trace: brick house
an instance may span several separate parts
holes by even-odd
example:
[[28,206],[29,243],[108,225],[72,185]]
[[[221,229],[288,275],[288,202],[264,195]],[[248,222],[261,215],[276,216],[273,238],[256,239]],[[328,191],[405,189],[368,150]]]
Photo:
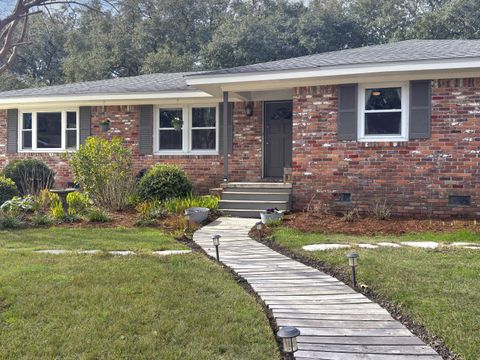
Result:
[[[480,40],[413,40],[395,43],[345,50],[209,72],[157,74],[0,93],[0,168],[13,159],[36,157],[43,160],[57,172],[57,186],[66,186],[72,179],[62,153],[75,149],[89,136],[121,136],[134,150],[137,171],[162,162],[176,163],[186,171],[199,193],[221,185],[242,188],[249,198],[236,195],[224,201],[233,214],[236,210],[262,209],[272,203],[262,197],[261,188],[291,191],[293,209],[318,208],[335,210],[353,207],[366,210],[377,200],[386,200],[396,214],[412,216],[479,216],[480,209]],[[291,169],[292,184],[282,185],[285,169]]]

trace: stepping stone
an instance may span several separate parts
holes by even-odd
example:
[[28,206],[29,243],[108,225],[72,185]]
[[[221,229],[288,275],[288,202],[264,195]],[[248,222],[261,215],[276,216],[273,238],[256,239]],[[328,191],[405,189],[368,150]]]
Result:
[[154,251],[153,253],[157,255],[163,256],[172,255],[183,254],[192,253],[192,250],[165,250],[163,251]]
[[108,253],[112,255],[121,256],[136,255],[135,252],[131,251],[109,251]]
[[44,253],[57,255],[64,254],[72,252],[68,250],[58,250],[52,249],[54,250],[41,250],[33,251],[39,253]]
[[311,245],[307,245],[302,247],[304,251],[322,251],[340,249],[346,248],[350,248],[350,245],[340,244],[315,244]]
[[427,241],[423,242],[401,242],[402,245],[419,248],[423,248],[434,249],[438,247],[440,245],[436,242],[432,242]]
[[480,244],[475,243],[461,242],[454,242],[449,244],[450,246],[461,247],[470,246],[475,247],[479,247],[480,245]]
[[97,254],[103,252],[100,250],[83,250],[78,252],[80,254],[85,254],[90,255]]
[[375,245],[362,243],[357,245],[359,246],[357,247],[368,249],[377,249],[378,247],[378,245]]
[[479,250],[480,250],[480,246],[463,246],[464,249]]
[[400,245],[395,243],[389,242],[379,242],[376,244],[382,247],[386,247],[399,248],[402,246]]

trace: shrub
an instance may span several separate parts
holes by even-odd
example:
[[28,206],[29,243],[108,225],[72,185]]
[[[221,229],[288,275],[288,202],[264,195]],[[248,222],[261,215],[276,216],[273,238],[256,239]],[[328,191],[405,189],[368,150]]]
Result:
[[380,201],[382,200],[376,200],[373,206],[371,211],[374,217],[379,220],[386,220],[390,218],[391,216],[391,207],[388,205],[386,200]]
[[353,222],[359,218],[360,216],[359,212],[357,208],[353,208],[353,209],[346,211],[343,216],[343,221],[348,222]]
[[47,226],[52,224],[52,219],[46,214],[39,213],[35,213],[31,220],[33,225],[38,226]]
[[60,222],[64,220],[65,215],[65,211],[64,210],[63,205],[57,193],[57,197],[52,197],[52,200],[50,204],[50,208],[53,219]]
[[19,195],[18,189],[13,180],[3,176],[0,176],[0,205],[1,205],[6,201],[11,199],[14,197]]
[[39,192],[39,193],[36,198],[37,201],[39,205],[39,209],[43,211],[47,211],[50,207],[51,203],[52,203],[58,200],[59,201],[60,199],[58,194],[50,192],[48,189],[44,189]]
[[183,170],[174,165],[166,164],[158,164],[149,169],[141,179],[138,184],[138,193],[142,200],[164,200],[172,198],[182,198],[188,196],[192,190],[192,185]]
[[133,156],[131,148],[123,146],[121,138],[115,137],[111,140],[94,137],[89,137],[85,144],[80,146],[79,150],[72,154],[69,162],[72,167],[76,182],[84,188],[96,205],[114,210],[122,210],[127,206],[131,194],[134,192],[136,180],[133,171]]
[[39,160],[35,159],[29,159],[25,160],[18,160],[10,162],[5,168],[3,172],[4,176],[13,180],[17,187],[21,195],[37,195],[42,189],[49,189],[53,187],[54,183],[55,174],[46,164]]
[[23,214],[30,211],[34,211],[38,209],[38,204],[32,195],[28,195],[24,197],[14,197],[10,200],[4,202],[0,208],[4,212],[19,214]]
[[23,227],[25,224],[24,219],[24,215],[20,213],[10,212],[0,212],[0,229],[15,229]]
[[88,221],[91,222],[95,222],[102,223],[111,221],[111,219],[105,211],[99,208],[92,208],[87,210],[86,216]]
[[163,207],[170,213],[177,214],[183,214],[186,209],[194,207],[203,207],[208,208],[211,210],[217,210],[220,198],[217,196],[206,195],[204,196],[196,196],[190,195],[185,198],[176,198],[167,200],[162,203]]
[[84,213],[88,206],[88,195],[84,193],[76,192],[77,191],[69,193],[66,197],[66,201],[68,206],[68,214],[71,215],[78,215]]

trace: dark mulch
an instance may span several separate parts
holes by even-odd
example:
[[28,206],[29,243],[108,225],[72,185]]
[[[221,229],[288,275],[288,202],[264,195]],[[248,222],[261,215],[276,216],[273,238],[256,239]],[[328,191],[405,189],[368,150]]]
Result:
[[479,231],[480,227],[475,220],[465,220],[451,219],[453,220],[394,218],[386,220],[381,220],[371,217],[359,217],[352,222],[348,222],[343,219],[343,216],[331,214],[298,212],[285,216],[284,226],[306,232],[331,233],[350,235],[400,235],[408,233],[456,231],[464,229],[475,230]]

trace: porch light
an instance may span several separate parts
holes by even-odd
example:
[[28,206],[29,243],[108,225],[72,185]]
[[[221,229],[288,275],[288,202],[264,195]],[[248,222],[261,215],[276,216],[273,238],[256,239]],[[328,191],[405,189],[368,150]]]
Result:
[[245,107],[245,113],[247,117],[251,117],[253,114],[253,104],[252,102],[248,102]]
[[354,287],[358,286],[357,285],[356,278],[356,268],[358,261],[359,255],[356,253],[351,252],[353,253],[348,253],[347,256],[349,263],[352,269],[352,282]]
[[280,329],[277,334],[278,338],[282,339],[283,351],[289,358],[294,359],[293,355],[298,349],[297,341],[297,337],[300,335],[300,331],[295,327],[289,326],[285,326]]
[[256,228],[258,233],[259,241],[261,241],[263,237],[264,226],[263,222],[260,221],[256,223]]
[[216,234],[212,236],[213,244],[215,246],[216,252],[216,258],[218,262],[219,260],[219,248],[221,235],[217,234]]

